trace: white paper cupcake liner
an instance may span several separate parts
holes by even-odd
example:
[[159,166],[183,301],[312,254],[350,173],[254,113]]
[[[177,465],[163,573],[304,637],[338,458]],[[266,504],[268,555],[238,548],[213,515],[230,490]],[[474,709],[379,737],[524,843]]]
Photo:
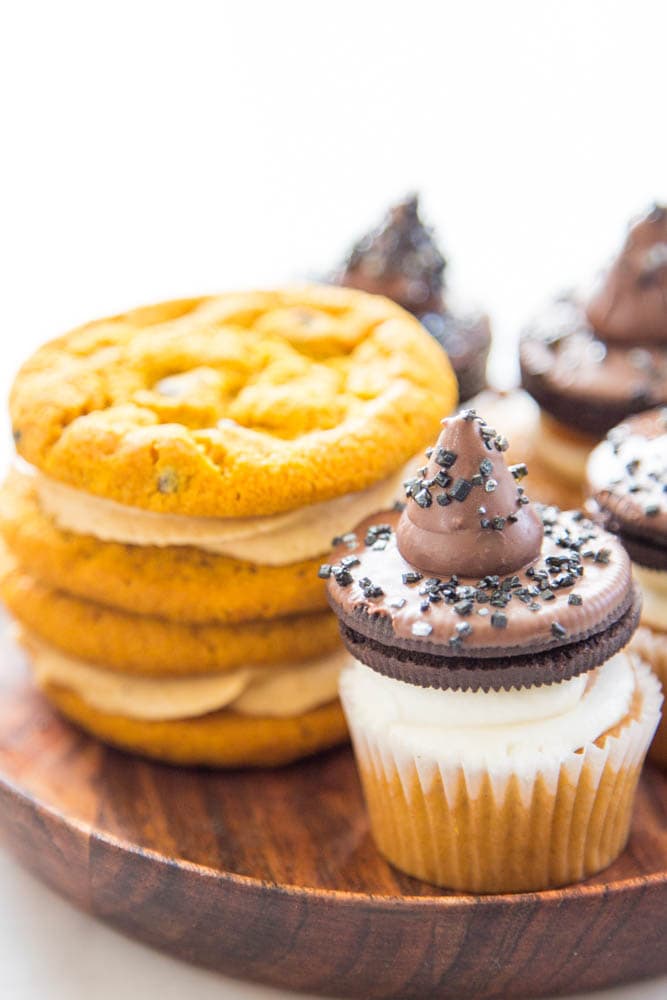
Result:
[[[650,667],[662,685],[663,692],[667,694],[667,633],[642,625],[635,633],[628,648]],[[649,750],[649,758],[667,769],[667,713],[663,705],[662,717]]]
[[636,689],[632,707],[622,723],[579,750],[563,753],[527,752],[520,757],[467,761],[462,755],[428,754],[406,736],[404,728],[387,726],[370,707],[356,700],[350,675],[342,675],[341,696],[351,733],[369,812],[372,831],[378,847],[393,865],[413,876],[449,888],[473,892],[505,892],[543,889],[581,880],[609,865],[626,845],[638,776],[660,716],[661,696],[658,681],[644,664],[635,662]]

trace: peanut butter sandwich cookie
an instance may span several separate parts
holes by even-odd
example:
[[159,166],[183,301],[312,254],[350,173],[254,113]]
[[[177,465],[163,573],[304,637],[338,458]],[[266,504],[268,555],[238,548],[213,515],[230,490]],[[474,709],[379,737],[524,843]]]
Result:
[[20,369],[9,404],[19,458],[0,494],[0,529],[7,547],[0,564],[0,591],[20,625],[37,684],[60,711],[86,730],[119,747],[176,763],[230,766],[281,764],[342,741],[347,733],[337,696],[337,676],[345,658],[317,569],[334,535],[344,535],[357,520],[396,500],[406,461],[428,440],[441,410],[455,406],[456,382],[446,358],[414,318],[389,301],[348,289],[308,286],[289,290],[250,292],[165,303],[89,324],[45,345]]
[[[633,638],[632,647],[652,667],[662,684],[663,690],[667,688],[667,408],[658,408],[632,417],[609,432],[605,441],[594,449],[588,461],[588,478],[594,514],[601,519],[607,529],[614,532],[625,547],[632,561],[634,575],[643,595],[641,627]],[[650,757],[667,768],[667,722],[664,715],[649,752]]]
[[527,471],[523,464],[505,465],[508,442],[470,409],[443,421],[443,430],[416,476],[406,482],[406,509],[365,520],[327,565],[329,600],[340,621],[342,637],[355,662],[342,671],[341,690],[377,846],[395,866],[424,880],[462,891],[501,892],[544,889],[582,879],[609,865],[625,846],[638,776],[660,714],[659,684],[646,665],[625,650],[639,620],[640,596],[632,581],[630,560],[617,539],[579,513],[532,505],[522,485]]

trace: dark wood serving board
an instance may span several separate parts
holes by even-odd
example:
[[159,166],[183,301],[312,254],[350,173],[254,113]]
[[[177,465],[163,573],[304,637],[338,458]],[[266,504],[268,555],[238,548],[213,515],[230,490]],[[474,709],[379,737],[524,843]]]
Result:
[[21,653],[5,635],[0,642],[0,835],[21,862],[77,905],[129,935],[191,961],[237,976],[288,988],[346,997],[461,998],[537,997],[595,988],[667,972],[667,775],[648,767],[641,782],[631,842],[623,857],[602,875],[578,886],[545,893],[480,897],[444,893],[393,871],[377,853],[371,840],[351,753],[346,748],[279,771],[214,773],[151,764],[102,747],[59,719],[31,687]]

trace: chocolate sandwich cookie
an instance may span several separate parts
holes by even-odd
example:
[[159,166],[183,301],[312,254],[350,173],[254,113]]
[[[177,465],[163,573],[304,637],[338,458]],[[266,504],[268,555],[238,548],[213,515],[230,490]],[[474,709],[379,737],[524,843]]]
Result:
[[584,878],[612,863],[627,839],[638,773],[659,719],[660,690],[648,667],[623,651],[639,620],[640,597],[632,582],[629,558],[617,539],[580,513],[533,505],[524,490],[525,464],[505,465],[508,440],[470,410],[443,421],[443,431],[417,475],[405,483],[405,508],[367,520],[346,538],[320,572],[328,581],[328,595],[352,661],[341,673],[340,690],[378,849],[399,869],[430,882],[467,892],[500,892],[544,889]]
[[432,229],[424,225],[419,214],[418,196],[414,195],[392,207],[380,225],[357,241],[334,279],[337,284],[388,297],[416,316],[448,354],[458,380],[460,399],[467,400],[486,386],[486,366],[491,337],[488,317],[481,313],[462,313],[451,311],[444,298],[446,261],[438,246]]
[[406,483],[406,510],[366,521],[335,553],[329,569],[329,599],[341,623],[344,642],[356,658],[383,673],[424,686],[468,690],[489,690],[558,682],[600,665],[626,644],[639,622],[639,599],[631,581],[629,561],[615,539],[579,513],[531,505],[521,482],[527,470],[521,462],[507,469],[502,454],[508,443],[470,410],[444,423],[446,428],[417,476]]
[[657,408],[631,418],[610,431],[606,439],[592,452],[588,465],[589,491],[607,528],[617,534],[635,563],[648,568],[667,572],[667,408]]
[[657,205],[631,227],[621,252],[587,299],[574,294],[564,295],[523,331],[520,344],[522,386],[534,397],[541,407],[542,421],[539,431],[544,462],[558,477],[579,486],[584,486],[586,458],[599,439],[610,429],[630,415],[667,402],[667,208]]
[[[630,555],[634,574],[643,596],[641,627],[633,639],[632,648],[655,672],[663,686],[667,689],[667,409],[659,408],[634,416],[610,431],[606,439],[593,450],[588,463],[588,479],[592,514],[616,534]],[[651,757],[667,767],[667,724],[663,717],[650,750]]]

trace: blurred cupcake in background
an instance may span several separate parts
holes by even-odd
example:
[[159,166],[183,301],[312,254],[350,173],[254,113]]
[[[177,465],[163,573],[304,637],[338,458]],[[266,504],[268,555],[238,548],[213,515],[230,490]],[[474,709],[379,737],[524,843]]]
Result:
[[451,310],[445,298],[445,280],[446,260],[439,248],[432,228],[425,225],[420,217],[418,196],[414,194],[392,207],[379,225],[357,241],[341,266],[333,276],[334,283],[389,297],[417,317],[447,353],[458,380],[460,401],[468,400],[486,386],[486,367],[491,341],[490,323],[487,316],[478,312],[463,313]]
[[[594,510],[608,529],[616,533],[628,552],[633,564],[633,573],[643,595],[641,625],[632,642],[632,647],[651,667],[667,690],[667,408],[659,408],[634,416],[609,432],[608,438],[594,449],[588,461],[588,480]],[[663,718],[651,747],[650,757],[667,767],[667,719]]]
[[610,429],[634,413],[667,403],[667,208],[657,204],[632,224],[618,256],[602,275],[589,298],[568,293],[555,301],[549,309],[523,331],[520,346],[522,385],[539,404],[540,411],[535,430],[536,442],[531,460],[531,476],[549,473],[554,483],[567,486],[577,495],[586,483],[586,463],[591,450]]

